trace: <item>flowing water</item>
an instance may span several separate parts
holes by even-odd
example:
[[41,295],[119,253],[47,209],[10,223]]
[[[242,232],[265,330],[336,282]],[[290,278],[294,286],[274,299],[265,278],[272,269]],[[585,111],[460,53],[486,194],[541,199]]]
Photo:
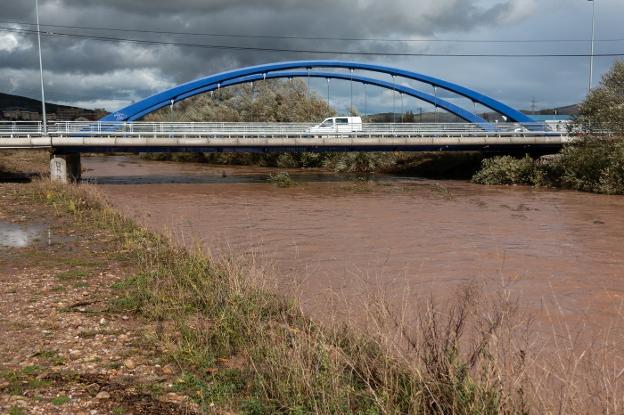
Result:
[[585,324],[589,327],[604,327],[614,320],[621,327],[623,319],[617,306],[624,300],[624,197],[518,187],[487,187],[459,181],[439,181],[383,176],[370,185],[319,171],[295,171],[290,174],[298,184],[290,188],[280,188],[267,182],[270,169],[143,161],[124,157],[85,158],[86,177],[94,181],[111,202],[144,225],[159,231],[170,232],[184,244],[200,243],[211,253],[230,252],[250,258],[270,269],[277,279],[277,289],[289,294],[298,294],[307,310],[321,317],[331,309],[336,313],[357,318],[366,297],[381,294],[392,303],[410,304],[425,295],[447,296],[458,286],[476,281],[492,291],[504,286],[520,299],[524,311],[545,320],[551,306],[572,325]]

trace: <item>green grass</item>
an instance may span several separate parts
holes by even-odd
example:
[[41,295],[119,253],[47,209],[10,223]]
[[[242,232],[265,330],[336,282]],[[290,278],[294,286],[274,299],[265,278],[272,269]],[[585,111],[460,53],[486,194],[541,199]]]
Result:
[[39,379],[36,378],[41,372],[41,368],[37,366],[29,366],[19,371],[8,371],[0,373],[0,377],[10,384],[6,388],[7,392],[12,395],[23,395],[27,390],[40,389],[48,387],[52,384],[50,381]]
[[54,398],[51,402],[52,404],[58,406],[66,404],[70,402],[71,400],[72,399],[67,396],[62,395]]
[[37,375],[41,373],[42,369],[40,366],[34,365],[32,366],[28,366],[22,369],[22,372],[26,375]]
[[78,269],[73,269],[75,270],[71,270],[63,272],[62,272],[56,275],[56,278],[60,280],[61,281],[70,281],[82,279],[86,278],[89,274],[87,271],[82,270]]
[[9,410],[9,415],[26,415],[26,410],[20,407],[16,406],[12,406]]
[[33,357],[37,357],[41,359],[54,366],[59,366],[64,364],[64,360],[57,351],[53,350],[41,350],[33,355]]

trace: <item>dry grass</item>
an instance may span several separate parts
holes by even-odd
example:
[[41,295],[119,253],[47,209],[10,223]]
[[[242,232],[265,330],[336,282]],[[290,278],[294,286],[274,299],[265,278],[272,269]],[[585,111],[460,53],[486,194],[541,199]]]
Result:
[[[380,298],[366,302],[367,330],[357,330],[346,325],[326,326],[304,316],[297,304],[271,293],[263,285],[261,275],[235,259],[212,261],[198,251],[190,252],[178,248],[167,239],[140,228],[106,206],[91,188],[38,182],[34,186],[34,196],[74,215],[78,221],[96,222],[117,232],[124,254],[134,258],[140,271],[117,287],[120,296],[113,307],[138,313],[155,322],[156,328],[152,338],[162,351],[186,373],[177,386],[192,394],[206,410],[230,410],[252,414],[271,413],[442,414],[621,413],[624,408],[621,332],[615,327],[590,344],[583,342],[587,338],[568,329],[554,332],[555,348],[545,349],[533,339],[531,323],[518,313],[518,305],[504,289],[494,296],[487,296],[476,286],[464,286],[448,302],[440,303],[429,297],[412,306],[410,315]],[[563,312],[555,307],[552,311],[552,327]]]

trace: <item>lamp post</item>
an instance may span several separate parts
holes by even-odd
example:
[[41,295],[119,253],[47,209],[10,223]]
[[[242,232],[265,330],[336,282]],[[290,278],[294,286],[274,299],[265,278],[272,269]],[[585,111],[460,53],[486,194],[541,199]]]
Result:
[[591,45],[590,64],[590,68],[588,86],[588,94],[590,93],[592,88],[593,74],[594,55],[595,41],[595,18],[596,0],[587,0],[592,2],[592,32]]
[[43,129],[43,133],[46,134],[47,132],[47,124],[46,103],[44,85],[44,80],[42,59],[41,40],[40,22],[39,17],[39,13],[38,0],[35,0],[35,6],[37,29],[39,62],[40,72],[41,91],[42,111]]

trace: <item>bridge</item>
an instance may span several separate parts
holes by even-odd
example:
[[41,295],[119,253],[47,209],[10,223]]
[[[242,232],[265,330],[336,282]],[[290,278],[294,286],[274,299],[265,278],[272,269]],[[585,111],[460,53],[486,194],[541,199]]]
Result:
[[[83,152],[214,152],[385,151],[471,151],[544,154],[556,152],[571,139],[567,131],[557,131],[543,123],[535,123],[530,117],[499,101],[460,85],[415,72],[375,64],[330,60],[312,60],[274,63],[243,68],[224,72],[179,85],[144,99],[112,113],[98,122],[58,122],[50,124],[45,132],[41,123],[0,123],[0,148],[49,148],[52,152],[51,169],[53,176],[62,180],[78,178],[80,170],[79,155]],[[362,131],[346,133],[311,133],[312,124],[276,123],[151,123],[139,121],[150,113],[197,95],[241,84],[248,84],[274,78],[326,78],[337,79],[385,88],[397,94],[410,96],[453,114],[466,122],[450,124],[363,124]],[[505,122],[492,124],[476,113],[477,103],[499,114]],[[439,96],[440,88],[473,104],[467,109]],[[432,94],[405,84],[405,82],[417,83],[433,89]],[[390,79],[381,79],[365,75],[371,73]]]

